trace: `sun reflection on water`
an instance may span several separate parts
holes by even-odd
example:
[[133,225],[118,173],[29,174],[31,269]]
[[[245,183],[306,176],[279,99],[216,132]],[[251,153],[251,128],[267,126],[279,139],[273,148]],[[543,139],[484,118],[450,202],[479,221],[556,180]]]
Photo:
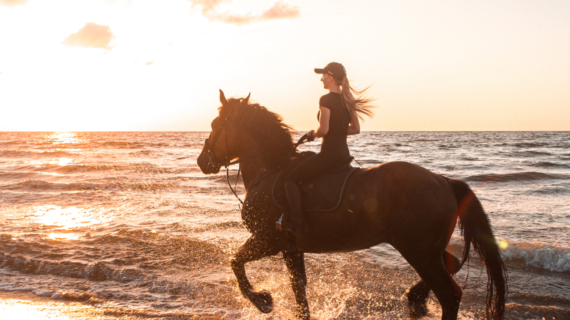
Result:
[[104,224],[110,220],[109,218],[101,219],[102,213],[100,209],[90,209],[74,207],[68,207],[64,208],[59,206],[51,205],[36,207],[34,214],[34,222],[41,224],[42,229],[51,231],[47,234],[47,238],[58,240],[76,240],[80,238],[80,234],[89,231],[96,225]]
[[56,144],[71,144],[80,143],[81,141],[76,132],[55,132],[46,137],[46,139],[51,141],[51,143]]
[[73,233],[50,233],[47,238],[54,240],[78,240],[80,236],[79,234]]
[[51,161],[50,164],[56,164],[60,166],[64,166],[70,164],[72,161],[73,163],[73,159],[62,157],[64,158],[58,158]]

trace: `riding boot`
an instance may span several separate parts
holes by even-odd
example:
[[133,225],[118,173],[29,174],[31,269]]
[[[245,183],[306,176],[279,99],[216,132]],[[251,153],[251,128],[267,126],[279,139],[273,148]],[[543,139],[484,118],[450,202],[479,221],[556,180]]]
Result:
[[282,222],[283,228],[293,233],[297,237],[302,237],[304,228],[303,221],[303,212],[301,194],[298,186],[295,182],[288,181],[284,183],[284,187],[289,206],[289,218]]

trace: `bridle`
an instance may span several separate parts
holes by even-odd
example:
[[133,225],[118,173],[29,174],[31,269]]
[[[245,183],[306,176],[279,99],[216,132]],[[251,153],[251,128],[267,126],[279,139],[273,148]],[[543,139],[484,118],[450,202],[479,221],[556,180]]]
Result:
[[217,156],[213,147],[218,139],[222,132],[222,131],[226,131],[226,151],[228,151],[227,132],[227,119],[225,119],[223,128],[215,135],[212,138],[213,141],[210,143],[209,138],[206,138],[204,143],[207,150],[206,150],[208,157],[209,164],[218,167],[224,166],[227,167],[232,164],[228,159],[227,153],[223,162],[218,159],[221,159]]
[[[225,156],[223,162],[217,155],[213,147],[219,138],[222,131],[226,132],[225,138],[226,154],[229,150],[227,136],[228,123],[227,118],[225,118],[223,127],[218,134],[214,135],[211,142],[209,138],[205,139],[205,145],[208,158],[208,164],[216,167],[220,167],[224,166],[226,169],[226,180],[230,189],[234,195],[239,201],[242,207],[245,203],[240,199],[235,190],[232,186],[229,179],[229,166],[236,164],[240,164],[241,161],[263,153],[263,151],[253,153],[246,156],[240,157],[236,160],[230,161],[227,154]],[[312,141],[313,139],[309,138],[306,133],[294,145],[293,149],[287,158],[288,160],[291,155],[295,153],[296,148],[307,141]],[[271,172],[267,172],[253,183],[254,186],[268,176]],[[241,170],[241,164],[236,177],[235,188],[237,188],[237,182],[238,182]]]
[[[243,157],[238,157],[238,159],[231,161],[227,160],[229,159],[227,153],[229,153],[228,144],[228,121],[225,117],[223,129],[217,134],[212,137],[212,143],[209,142],[209,138],[205,139],[206,152],[208,156],[209,165],[212,165],[216,167],[220,167],[224,166],[226,169],[226,180],[230,189],[236,198],[237,198],[243,207],[244,203],[239,197],[229,181],[229,166],[236,164],[240,164],[241,160],[244,160],[263,153],[262,151],[253,153]],[[218,156],[217,156],[213,147],[221,134],[222,131],[226,131],[225,139],[225,143],[226,151],[225,160],[222,162]],[[241,170],[241,164],[238,168],[238,172],[236,178],[235,185],[236,190],[237,188],[237,182],[238,182]]]

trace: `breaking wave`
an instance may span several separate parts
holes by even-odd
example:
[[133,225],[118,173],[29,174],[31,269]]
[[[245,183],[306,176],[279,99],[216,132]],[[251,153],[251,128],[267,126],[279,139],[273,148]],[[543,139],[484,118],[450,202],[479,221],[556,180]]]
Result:
[[[531,267],[537,268],[550,271],[570,273],[570,247],[559,246],[545,243],[533,242],[516,241],[506,243],[506,248],[501,250],[503,257],[507,263],[516,263]],[[449,244],[453,250],[458,252],[463,250],[463,239],[454,237]],[[476,255],[471,248],[470,254],[474,256]]]

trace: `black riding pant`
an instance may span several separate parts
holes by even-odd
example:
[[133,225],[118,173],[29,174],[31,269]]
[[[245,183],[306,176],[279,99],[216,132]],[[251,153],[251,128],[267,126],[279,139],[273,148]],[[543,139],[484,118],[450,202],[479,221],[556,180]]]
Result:
[[321,152],[309,157],[296,166],[287,173],[284,178],[284,182],[290,181],[299,184],[312,180],[321,175],[331,171],[333,169],[342,161],[350,156],[349,150],[347,144],[339,144],[337,145],[329,145],[321,149]]

